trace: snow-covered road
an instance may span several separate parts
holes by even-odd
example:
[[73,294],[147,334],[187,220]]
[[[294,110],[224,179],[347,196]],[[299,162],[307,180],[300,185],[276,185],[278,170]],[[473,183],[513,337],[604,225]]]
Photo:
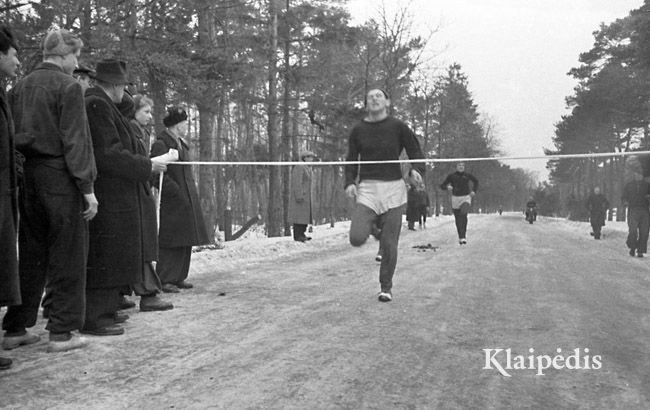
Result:
[[[589,236],[589,224],[544,218],[530,226],[519,214],[469,216],[468,245],[458,246],[452,217],[430,218],[427,230],[402,231],[393,302],[384,305],[376,300],[378,285],[377,243],[372,239],[363,248],[352,248],[347,241],[347,223],[316,227],[311,242],[299,243],[287,238],[261,238],[252,233],[220,250],[208,250],[194,254],[191,278],[196,288],[166,297],[177,307],[169,312],[141,313],[134,309],[123,336],[92,339],[88,348],[59,355],[46,354],[44,342],[5,353],[16,361],[12,370],[0,372],[0,408],[115,408],[332,409],[459,409],[476,408],[621,409],[650,407],[650,307],[650,259],[630,257],[624,245],[625,224],[608,222],[600,242]],[[33,329],[46,339],[43,321]],[[505,350],[510,348],[510,364]]]

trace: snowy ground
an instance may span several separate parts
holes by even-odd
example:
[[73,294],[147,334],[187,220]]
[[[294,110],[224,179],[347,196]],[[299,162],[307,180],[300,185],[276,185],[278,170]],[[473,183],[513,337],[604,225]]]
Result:
[[[650,300],[649,258],[630,258],[624,244],[627,229],[624,223],[608,223],[599,242],[589,236],[589,224],[541,217],[533,226],[526,223],[521,214],[470,215],[467,246],[458,246],[452,217],[431,218],[425,231],[402,231],[393,302],[384,305],[376,300],[378,265],[374,260],[378,245],[373,239],[362,248],[352,248],[347,241],[348,222],[315,227],[311,242],[299,243],[285,237],[268,239],[254,232],[219,249],[194,253],[190,278],[196,288],[166,297],[176,306],[169,312],[142,313],[132,308],[123,337],[92,337],[88,348],[56,355],[45,353],[45,341],[4,353],[15,360],[14,368],[0,373],[0,407],[12,409],[140,409],[498,409],[509,408],[588,409],[650,409]],[[599,369],[548,369],[540,376],[535,369],[512,369],[505,375],[495,368],[486,369],[485,349],[510,348],[513,355],[558,355],[568,356],[577,349],[601,359]],[[46,339],[43,320],[32,329]]]

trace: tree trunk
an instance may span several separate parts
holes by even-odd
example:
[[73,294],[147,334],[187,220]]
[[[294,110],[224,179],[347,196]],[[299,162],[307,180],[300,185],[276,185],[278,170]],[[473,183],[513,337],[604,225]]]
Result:
[[[281,153],[283,161],[287,161],[291,159],[291,136],[289,135],[290,121],[290,97],[292,85],[290,67],[290,30],[286,30],[286,37],[284,40],[284,92],[282,112],[282,136]],[[288,218],[288,213],[290,197],[290,173],[291,169],[287,166],[281,167],[282,175],[282,180],[283,186],[282,193],[283,207],[282,218],[284,229],[284,236],[291,236],[291,227]],[[286,12],[289,13],[290,5],[290,0],[286,0]]]
[[[268,111],[268,122],[267,127],[268,137],[269,155],[270,161],[278,161],[280,158],[277,124],[278,115],[277,111],[277,62],[278,30],[276,0],[269,0],[269,56],[268,79],[268,97],[267,101]],[[269,173],[269,195],[267,229],[267,235],[270,237],[277,237],[282,235],[281,229],[282,225],[282,206],[280,170],[277,166],[271,166]]]

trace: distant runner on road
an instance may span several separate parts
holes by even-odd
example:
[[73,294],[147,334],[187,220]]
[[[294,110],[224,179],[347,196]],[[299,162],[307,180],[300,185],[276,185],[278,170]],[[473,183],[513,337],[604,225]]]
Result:
[[459,239],[459,244],[463,245],[467,243],[466,236],[466,232],[468,220],[467,214],[468,214],[472,199],[478,189],[479,183],[477,179],[469,173],[465,172],[465,162],[459,162],[456,166],[456,172],[449,174],[439,187],[444,190],[448,190],[452,195],[452,207]]

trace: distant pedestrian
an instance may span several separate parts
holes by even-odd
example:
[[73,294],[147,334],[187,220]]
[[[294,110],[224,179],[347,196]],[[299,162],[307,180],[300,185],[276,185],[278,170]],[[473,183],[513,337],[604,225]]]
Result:
[[46,328],[49,332],[48,352],[64,351],[85,346],[87,341],[72,332],[82,327],[84,321],[86,268],[88,245],[88,222],[97,215],[98,205],[93,186],[97,174],[81,85],[72,77],[83,43],[79,37],[66,30],[56,29],[47,33],[43,42],[43,62],[13,87],[8,97],[16,128],[16,146],[25,157],[23,187],[21,194],[19,247],[19,263],[22,305],[10,306],[3,320],[4,337],[3,348],[10,349],[39,341],[39,336],[25,330],[35,325],[44,288],[47,282],[45,298],[49,301],[49,318]]
[[[381,288],[377,299],[382,302],[392,301],[392,282],[397,261],[399,237],[402,223],[402,217],[407,199],[407,191],[399,163],[372,163],[374,164],[345,165],[345,190],[347,195],[357,199],[352,216],[349,239],[353,246],[362,246],[371,234],[379,239],[381,260],[379,278]],[[390,102],[388,94],[383,90],[375,88],[367,92],[367,116],[352,129],[349,139],[347,161],[382,161],[397,160],[404,149],[410,159],[422,159],[423,154],[416,136],[406,124],[388,114]],[[409,175],[412,183],[421,183],[425,168],[423,163],[414,163]]]
[[592,234],[596,240],[599,240],[601,236],[601,230],[605,223],[607,211],[609,208],[609,202],[605,196],[600,191],[600,187],[595,187],[587,200],[587,208],[590,214],[590,221],[592,228]]
[[447,190],[452,194],[451,203],[460,244],[463,245],[467,243],[466,234],[468,219],[468,215],[472,200],[478,190],[479,182],[472,174],[465,172],[465,162],[459,162],[456,166],[456,172],[449,174],[440,186],[442,190]]
[[528,220],[531,224],[536,221],[537,215],[537,206],[536,202],[532,196],[528,198],[528,200],[525,207],[524,212],[527,222]]
[[633,172],[633,180],[627,183],[623,188],[622,201],[627,208],[627,213],[628,235],[626,243],[629,249],[629,255],[634,256],[643,257],[647,251],[647,247],[650,225],[650,217],[648,196],[650,195],[650,184],[644,180],[643,175],[640,169]]
[[312,169],[309,165],[316,157],[312,151],[303,151],[300,155],[300,159],[306,164],[294,166],[291,175],[291,185],[288,215],[289,222],[293,223],[293,237],[295,241],[305,242],[312,238],[305,235],[308,225],[312,223],[313,219],[312,198]]
[[[15,150],[14,133],[14,125],[4,88],[0,86],[0,245],[0,306],[20,305],[21,301],[19,282],[18,264],[16,248],[18,220],[18,201],[17,178],[18,167]],[[11,31],[6,27],[0,25],[0,79],[11,79],[16,77],[20,62],[17,56],[18,47]],[[13,360],[0,356],[0,371],[10,368]]]
[[426,229],[426,221],[429,213],[430,205],[430,199],[425,187],[423,183],[417,186],[418,200],[418,208],[417,208],[419,227],[421,229]]
[[410,185],[410,188],[408,189],[406,217],[408,229],[411,230],[415,230],[415,223],[418,222],[420,230],[422,228],[423,224],[426,225],[427,211],[429,204],[429,199],[423,184],[419,185]]
[[407,198],[406,217],[408,230],[415,231],[415,222],[420,220],[419,216],[419,197],[416,186],[410,184],[407,193]]
[[[201,208],[196,184],[190,166],[177,164],[170,164],[164,174],[161,196],[159,236],[159,259],[156,267],[163,286],[163,291],[169,293],[178,293],[180,289],[193,288],[192,284],[186,281],[189,273],[192,251],[192,246],[210,243]],[[188,117],[186,111],[179,107],[170,107],[163,121],[166,128],[159,135],[151,149],[151,157],[163,155],[173,149],[178,151],[179,161],[190,161],[189,151],[190,146],[184,139],[188,132]]]

